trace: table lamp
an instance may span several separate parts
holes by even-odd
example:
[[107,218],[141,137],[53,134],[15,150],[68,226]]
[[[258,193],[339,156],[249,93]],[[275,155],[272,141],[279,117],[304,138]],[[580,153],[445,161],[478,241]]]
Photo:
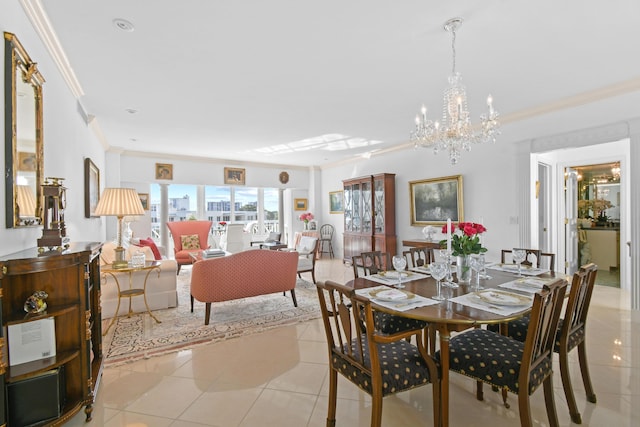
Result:
[[124,253],[125,249],[122,246],[122,228],[124,216],[140,215],[144,215],[144,210],[136,189],[130,188],[105,188],[94,211],[96,216],[116,216],[118,221],[117,238],[117,246],[115,249],[115,259],[112,266],[115,269],[128,267],[128,262],[125,258]]

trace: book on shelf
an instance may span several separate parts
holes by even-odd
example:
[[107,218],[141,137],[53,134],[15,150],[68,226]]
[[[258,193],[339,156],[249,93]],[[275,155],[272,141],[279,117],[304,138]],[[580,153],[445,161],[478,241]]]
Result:
[[55,322],[54,317],[46,318],[22,323],[9,325],[8,328],[9,353],[9,365],[12,366],[37,360],[56,356]]

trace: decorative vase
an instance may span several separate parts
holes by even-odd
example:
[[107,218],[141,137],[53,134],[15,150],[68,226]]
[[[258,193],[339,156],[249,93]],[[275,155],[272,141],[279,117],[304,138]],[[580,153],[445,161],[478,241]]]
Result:
[[309,229],[309,225],[308,221],[304,221],[304,225],[303,228],[305,231]]
[[470,265],[470,255],[460,255],[456,257],[456,269],[457,279],[458,283],[463,283],[467,284],[470,282],[471,276],[472,271]]

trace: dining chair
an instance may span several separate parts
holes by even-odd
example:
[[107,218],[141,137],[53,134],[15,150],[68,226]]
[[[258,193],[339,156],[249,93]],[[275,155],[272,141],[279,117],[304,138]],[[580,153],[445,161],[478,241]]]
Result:
[[[574,274],[564,315],[559,321],[553,351],[559,354],[560,371],[564,390],[572,421],[577,424],[581,424],[581,415],[577,407],[571,383],[569,368],[568,353],[577,347],[579,363],[587,400],[592,403],[596,403],[596,398],[591,381],[588,367],[586,351],[586,321],[597,273],[597,265],[591,263],[580,267],[579,271]],[[520,341],[525,341],[528,333],[528,326],[530,322],[529,315],[507,323],[506,335]]]
[[388,252],[374,251],[370,251],[368,252],[363,252],[361,253],[363,265],[367,270],[368,268],[370,274],[375,274],[381,271],[385,271],[393,268],[391,262],[391,256]]
[[[319,246],[320,244],[319,251],[320,255],[323,253],[327,253],[330,255],[330,259],[334,257],[333,247],[332,245],[333,235],[335,231],[333,224],[323,224],[320,228],[320,239]],[[325,245],[327,245],[327,249],[325,252]]]
[[[525,249],[526,253],[526,258],[522,263],[522,265],[526,265],[531,266],[532,264],[530,260],[530,255],[535,255],[536,260],[540,260],[541,251],[538,249]],[[501,252],[501,263],[505,263],[512,262],[511,253],[512,255],[512,249],[505,250],[504,248]]]
[[[328,347],[329,365],[329,394],[326,427],[336,426],[336,414],[338,373],[342,375],[372,397],[371,427],[381,427],[383,398],[387,396],[429,384],[432,384],[434,426],[440,425],[440,389],[438,368],[432,357],[428,355],[422,340],[422,329],[408,330],[393,334],[384,333],[376,329],[375,318],[376,311],[369,300],[356,294],[353,288],[330,281],[316,283]],[[417,344],[409,342],[414,336]]]
[[[523,342],[486,329],[479,328],[458,334],[449,341],[450,370],[471,377],[477,381],[477,400],[483,400],[482,384],[487,383],[495,387],[507,390],[518,395],[519,410],[521,426],[528,427],[533,425],[531,415],[529,396],[541,385],[543,386],[547,414],[550,426],[557,427],[558,423],[554,397],[552,360],[554,341],[567,284],[564,279],[555,279],[534,295],[526,338]],[[436,358],[441,356],[438,350]]]
[[413,247],[408,250],[403,252],[403,254],[408,260],[407,266],[409,266],[409,260],[412,267],[421,267],[426,266],[435,261],[433,248],[421,247]]

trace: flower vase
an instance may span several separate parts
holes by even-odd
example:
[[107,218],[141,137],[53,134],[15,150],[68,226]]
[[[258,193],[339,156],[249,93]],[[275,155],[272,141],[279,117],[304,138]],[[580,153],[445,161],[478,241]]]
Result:
[[308,221],[304,221],[303,229],[306,231],[309,229],[309,225]]
[[458,283],[462,283],[466,284],[470,283],[471,276],[472,270],[470,266],[470,255],[460,255],[456,257],[456,269],[457,279]]

